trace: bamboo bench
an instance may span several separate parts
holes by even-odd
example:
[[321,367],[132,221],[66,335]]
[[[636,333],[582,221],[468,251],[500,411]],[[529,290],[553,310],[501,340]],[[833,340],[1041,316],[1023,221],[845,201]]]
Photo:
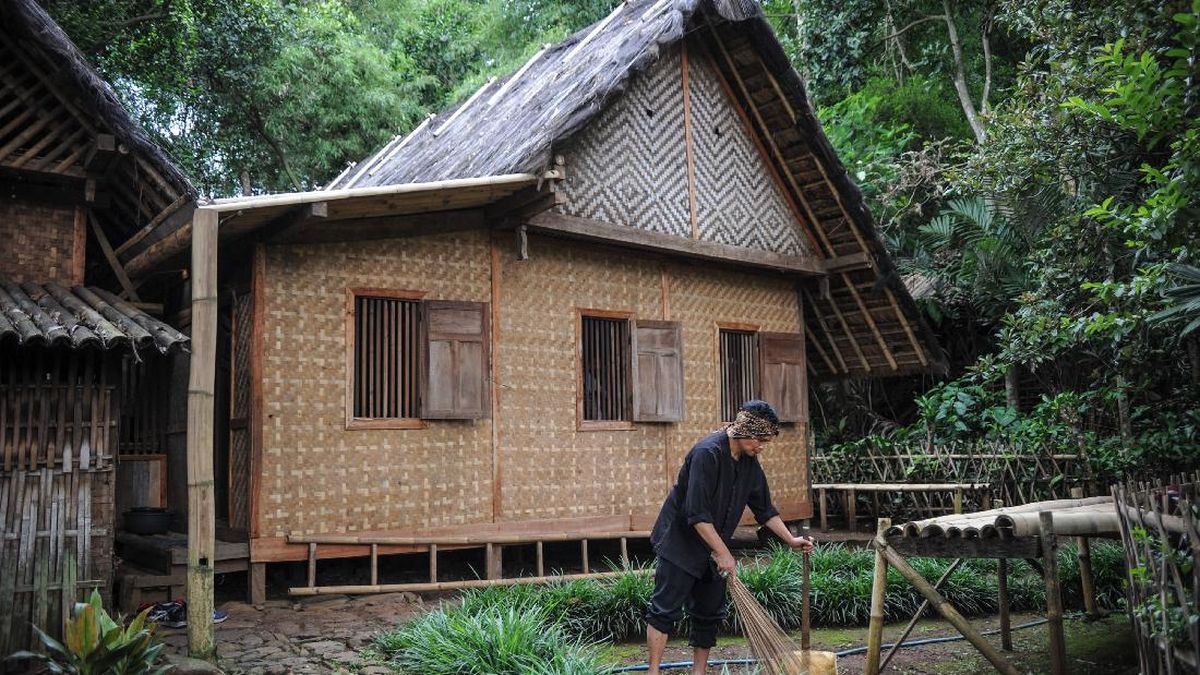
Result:
[[[828,492],[842,492],[846,517],[847,527],[851,532],[856,531],[857,517],[856,499],[859,493],[872,493],[877,498],[878,494],[884,492],[953,492],[953,513],[962,513],[964,493],[980,493],[981,505],[984,510],[989,509],[991,500],[990,483],[974,482],[972,483],[820,483],[811,485],[811,489],[818,494],[820,526],[822,531],[828,531]],[[876,512],[878,512],[878,505],[876,500]]]

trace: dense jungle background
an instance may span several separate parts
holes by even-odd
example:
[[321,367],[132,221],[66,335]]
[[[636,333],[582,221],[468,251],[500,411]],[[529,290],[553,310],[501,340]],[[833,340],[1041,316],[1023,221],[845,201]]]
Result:
[[[817,446],[826,455],[852,455],[866,448],[904,448],[917,454],[936,445],[1003,448],[1005,452],[1083,452],[1097,481],[1124,475],[1158,476],[1200,465],[1200,270],[1195,267],[1200,244],[1200,85],[1200,0],[976,0],[765,0],[763,6],[808,86],[827,133],[865,194],[907,284],[943,343],[950,369],[947,374],[893,381],[849,381],[814,385],[811,405]],[[150,131],[209,195],[313,189],[427,116],[465,98],[489,77],[512,71],[539,49],[605,16],[613,0],[213,0],[48,0],[47,7]]]

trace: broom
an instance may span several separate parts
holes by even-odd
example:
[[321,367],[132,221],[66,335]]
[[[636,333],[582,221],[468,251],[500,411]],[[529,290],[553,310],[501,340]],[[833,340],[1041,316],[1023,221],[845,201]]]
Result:
[[765,675],[824,675],[828,673],[837,674],[836,655],[826,652],[810,652],[808,642],[809,625],[808,616],[809,577],[808,554],[804,553],[803,583],[804,601],[802,641],[805,649],[799,648],[755,598],[736,575],[727,576],[730,595],[737,610],[752,653]]

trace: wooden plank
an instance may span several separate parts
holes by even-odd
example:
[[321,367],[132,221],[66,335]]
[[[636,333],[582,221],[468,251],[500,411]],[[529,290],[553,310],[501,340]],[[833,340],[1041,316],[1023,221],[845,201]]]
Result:
[[93,232],[104,256],[128,297],[135,302],[142,302],[134,287],[124,268],[115,255],[107,237],[100,226],[93,212],[89,208],[87,216]]
[[316,586],[316,578],[317,550],[318,544],[314,542],[308,543],[307,580],[307,585],[311,588]]
[[119,257],[131,248],[136,245],[153,232],[157,227],[191,200],[190,195],[182,194],[162,210],[141,229],[118,246],[114,251],[114,255]]
[[198,208],[193,217],[191,277],[191,354],[188,393],[187,474],[188,496],[188,546],[187,611],[189,656],[210,660],[216,651],[213,631],[215,539],[213,463],[215,369],[218,304],[217,291],[217,242],[218,212]]
[[614,224],[583,217],[547,212],[530,218],[527,223],[531,229],[590,241],[685,257],[812,276],[824,275],[825,271],[823,259],[813,256],[788,256],[765,251],[705,241],[685,239],[679,236],[664,234],[629,226]]

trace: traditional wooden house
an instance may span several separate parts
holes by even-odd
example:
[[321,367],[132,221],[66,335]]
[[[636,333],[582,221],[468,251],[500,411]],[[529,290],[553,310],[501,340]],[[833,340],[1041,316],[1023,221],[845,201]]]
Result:
[[135,253],[158,224],[189,219],[196,195],[189,182],[129,118],[109,88],[87,64],[63,33],[32,0],[5,0],[0,3],[0,657],[32,643],[31,622],[56,635],[72,602],[93,588],[109,593],[117,515],[128,505],[161,506],[167,485],[162,461],[167,447],[166,402],[168,355],[185,350],[188,338],[153,316],[162,312],[159,302],[147,302],[157,281],[132,282],[118,260]]
[[[489,533],[636,532],[648,529],[686,451],[697,438],[719,426],[745,398],[764,397],[779,408],[788,425],[763,459],[785,519],[808,518],[808,382],[817,379],[898,375],[935,367],[939,354],[877,236],[861,197],[822,132],[801,83],[756,3],[727,0],[633,0],[570,39],[537,53],[523,66],[350,168],[320,191],[206,203],[143,262],[148,267],[181,257],[194,238],[193,260],[197,272],[193,320],[213,323],[210,299],[243,287],[232,305],[230,408],[216,413],[230,416],[229,524],[246,529],[258,582],[266,562],[349,555],[421,537]],[[196,360],[221,340],[195,339]]]

